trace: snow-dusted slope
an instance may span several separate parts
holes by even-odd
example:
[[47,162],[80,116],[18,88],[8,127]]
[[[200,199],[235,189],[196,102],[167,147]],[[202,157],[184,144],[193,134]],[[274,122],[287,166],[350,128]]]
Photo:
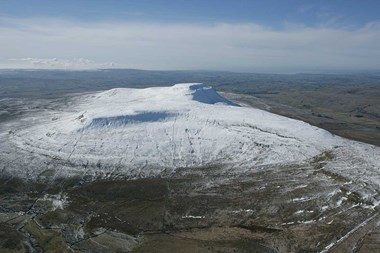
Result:
[[[53,175],[67,175],[93,173],[111,173],[132,176],[156,176],[163,172],[169,173],[178,168],[187,168],[214,165],[219,165],[228,169],[237,168],[242,170],[263,165],[298,164],[308,162],[314,157],[325,151],[344,147],[344,151],[355,157],[361,156],[366,148],[370,155],[366,158],[366,166],[374,169],[378,164],[379,148],[345,140],[326,131],[303,122],[280,116],[256,109],[238,106],[217,94],[211,87],[201,84],[178,84],[171,87],[140,89],[114,89],[104,92],[80,96],[74,104],[59,111],[48,112],[30,121],[31,125],[19,127],[7,135],[7,145],[12,145],[18,151],[46,161],[47,166],[28,166],[18,175],[32,177],[48,170]],[[5,164],[3,171],[10,170]],[[54,165],[50,165],[50,161],[54,161]]]

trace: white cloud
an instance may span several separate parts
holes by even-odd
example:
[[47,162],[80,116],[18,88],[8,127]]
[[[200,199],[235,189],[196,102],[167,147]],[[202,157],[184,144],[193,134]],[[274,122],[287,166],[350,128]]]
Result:
[[[275,72],[300,71],[318,69],[375,69],[380,67],[380,26],[377,21],[360,28],[312,27],[302,25],[290,25],[282,30],[278,30],[252,23],[246,24],[193,24],[100,22],[82,23],[50,19],[7,19],[1,18],[0,26],[0,67],[14,67],[28,65],[36,67],[73,67],[99,68],[106,62],[116,62],[118,67],[124,67],[150,69],[211,69],[262,72]],[[25,59],[21,61],[12,61],[8,59]],[[87,61],[77,59],[92,59]]]
[[91,60],[82,58],[65,59],[53,58],[33,58],[27,57],[29,58],[16,58],[8,59],[19,66],[35,68],[59,69],[91,69],[106,68],[110,68],[117,67],[117,65],[111,62],[109,63],[101,63],[95,62]]

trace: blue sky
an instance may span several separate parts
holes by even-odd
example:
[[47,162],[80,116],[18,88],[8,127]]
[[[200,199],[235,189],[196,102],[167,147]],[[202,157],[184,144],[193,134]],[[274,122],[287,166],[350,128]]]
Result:
[[307,72],[327,70],[377,70],[380,65],[380,1],[372,0],[332,0],[328,1],[274,0],[259,1],[251,0],[218,0],[188,1],[182,0],[96,1],[0,0],[0,67],[76,68],[89,67],[127,67],[149,69],[203,69],[257,72]]
[[330,0],[326,1],[310,0],[227,0],[144,0],[108,0],[99,1],[67,0],[63,1],[41,0],[1,0],[0,5],[0,15],[14,17],[50,17],[69,18],[84,21],[115,20],[170,22],[251,22],[273,27],[281,28],[285,22],[300,23],[312,26],[322,25],[334,20],[337,24],[359,26],[379,19],[380,1],[376,0]]

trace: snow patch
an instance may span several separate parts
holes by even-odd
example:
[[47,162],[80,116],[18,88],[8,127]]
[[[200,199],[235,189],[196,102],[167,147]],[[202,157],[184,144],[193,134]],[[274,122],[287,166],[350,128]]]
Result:
[[66,194],[62,194],[60,193],[58,194],[53,195],[51,194],[45,194],[42,200],[45,201],[50,201],[52,206],[50,211],[54,211],[58,209],[64,209],[67,205],[69,202],[68,203],[68,198]]
[[204,216],[197,216],[189,215],[185,215],[181,217],[184,219],[203,219],[206,217]]
[[311,198],[302,197],[298,198],[294,198],[293,197],[292,202],[305,202],[313,199]]

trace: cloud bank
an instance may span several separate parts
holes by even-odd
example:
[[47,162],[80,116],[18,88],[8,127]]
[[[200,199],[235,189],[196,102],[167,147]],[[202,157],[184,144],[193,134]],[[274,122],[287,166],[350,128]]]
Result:
[[260,72],[295,72],[313,70],[378,70],[380,65],[380,22],[369,23],[362,27],[309,27],[297,24],[290,24],[279,30],[253,23],[243,24],[220,23],[214,24],[193,24],[114,22],[97,22],[85,23],[51,19],[18,19],[0,18],[0,67],[63,68],[96,68],[119,67],[149,69],[197,69]]
[[82,58],[65,59],[53,58],[33,58],[27,57],[29,58],[13,58],[8,60],[13,62],[13,63],[19,66],[23,66],[35,68],[60,69],[90,69],[109,68],[113,68],[118,66],[112,62],[104,63],[95,62],[91,60]]

